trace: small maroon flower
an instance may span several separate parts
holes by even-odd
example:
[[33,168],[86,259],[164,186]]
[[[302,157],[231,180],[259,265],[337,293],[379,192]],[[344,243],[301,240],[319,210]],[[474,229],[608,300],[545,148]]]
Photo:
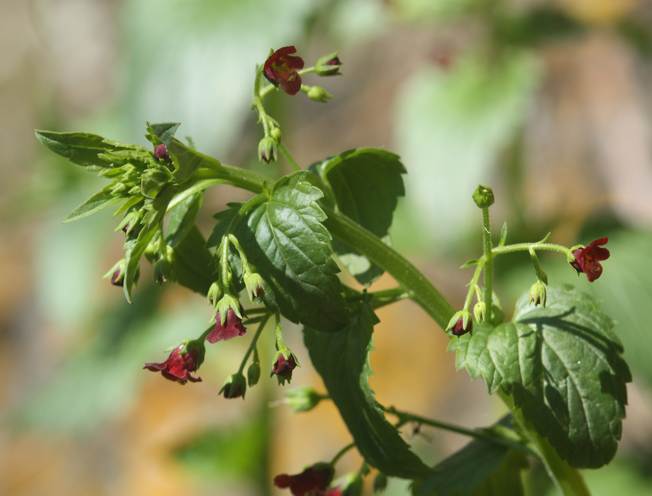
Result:
[[473,325],[471,319],[468,319],[466,327],[464,327],[464,321],[463,317],[460,317],[455,324],[451,329],[451,333],[456,336],[461,336],[472,331]]
[[206,340],[210,343],[215,343],[219,341],[230,339],[234,337],[243,335],[246,333],[246,329],[242,322],[241,318],[237,315],[233,309],[229,308],[224,322],[223,323],[219,312],[217,313],[215,318],[216,322],[212,331],[206,336]]
[[334,470],[331,464],[324,463],[318,463],[303,470],[301,473],[293,475],[283,474],[277,475],[274,479],[274,483],[277,487],[282,489],[289,488],[293,496],[306,496],[331,494],[331,489],[327,494],[326,491],[334,475]]
[[272,375],[276,375],[278,380],[281,385],[291,381],[292,377],[292,371],[297,367],[297,362],[294,354],[290,353],[287,357],[282,353],[278,353],[277,357],[272,370]]
[[299,92],[302,82],[298,70],[304,68],[304,62],[302,58],[292,55],[297,52],[295,46],[286,46],[274,51],[264,63],[263,72],[265,76],[270,82],[276,86],[280,86],[283,91],[290,95],[294,95]]
[[588,245],[573,251],[574,260],[571,263],[572,267],[579,273],[585,273],[589,282],[592,282],[600,277],[603,271],[603,268],[600,262],[606,260],[610,257],[610,253],[608,249],[601,247],[608,243],[608,237],[603,237],[593,241]]
[[154,149],[154,157],[159,160],[167,160],[169,157],[167,146],[165,144],[161,143],[161,144],[156,145]]
[[202,363],[204,359],[204,347],[203,342],[192,341],[186,344],[181,344],[172,351],[166,361],[159,363],[145,363],[144,368],[151,371],[160,372],[166,378],[184,385],[187,381],[196,382],[200,382],[202,378],[193,376],[192,372],[196,371]]

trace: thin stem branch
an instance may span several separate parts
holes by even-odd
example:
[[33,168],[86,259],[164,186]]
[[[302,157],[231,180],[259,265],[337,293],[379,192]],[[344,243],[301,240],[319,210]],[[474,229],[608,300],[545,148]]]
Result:
[[483,207],[482,211],[483,227],[482,232],[484,257],[485,261],[484,268],[484,301],[489,321],[492,321],[492,313],[493,277],[492,240],[490,219],[489,212],[489,207]]
[[355,443],[353,442],[349,444],[340,449],[332,459],[330,463],[330,465],[334,465],[348,452],[355,447]]
[[241,374],[245,367],[249,357],[256,347],[259,338],[263,331],[268,320],[271,315],[269,313],[261,320],[259,325],[253,338],[241,362],[240,366],[238,370],[238,374]]
[[498,432],[493,431],[489,429],[470,429],[454,424],[438,420],[399,410],[394,407],[382,407],[385,412],[396,416],[399,420],[397,427],[401,426],[409,422],[413,422],[470,437],[509,447],[523,451],[530,452],[529,448],[523,443],[510,438]]
[[291,154],[287,148],[283,143],[279,143],[278,146],[279,149],[287,161],[292,167],[295,171],[301,171],[302,169],[301,167],[296,161]]
[[492,253],[493,256],[519,252],[529,252],[531,249],[536,250],[556,252],[565,255],[569,259],[573,258],[571,250],[564,246],[558,244],[534,242],[535,243],[520,243],[493,248]]

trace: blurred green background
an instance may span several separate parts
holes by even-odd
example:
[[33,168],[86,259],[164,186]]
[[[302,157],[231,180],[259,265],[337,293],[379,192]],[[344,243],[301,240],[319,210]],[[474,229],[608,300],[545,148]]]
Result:
[[[109,212],[68,225],[60,221],[100,183],[36,145],[32,129],[85,130],[128,142],[144,143],[144,121],[181,121],[180,136],[191,136],[198,148],[227,162],[264,169],[254,161],[259,132],[249,106],[255,64],[263,61],[270,48],[294,43],[307,62],[336,49],[344,64],[342,77],[320,80],[336,97],[326,106],[299,97],[274,96],[271,110],[283,125],[285,141],[303,166],[354,146],[384,146],[401,154],[408,169],[407,196],[397,212],[392,243],[421,267],[456,305],[461,304],[469,274],[457,267],[480,252],[479,218],[469,195],[480,180],[495,187],[494,225],[509,222],[511,242],[531,241],[551,230],[552,240],[570,245],[607,234],[612,255],[600,280],[590,286],[559,259],[544,259],[552,284],[571,282],[595,294],[616,320],[634,376],[623,440],[617,459],[606,469],[585,473],[594,495],[652,495],[652,337],[649,314],[652,297],[652,1],[639,0],[0,0],[0,170],[0,373],[0,495],[272,495],[271,477],[281,471],[297,472],[306,464],[329,458],[350,439],[332,406],[324,403],[311,413],[295,415],[275,403],[284,393],[265,376],[244,402],[216,396],[223,379],[237,367],[246,342],[232,342],[208,351],[200,384],[182,387],[142,371],[143,362],[163,359],[165,349],[205,328],[211,312],[204,300],[180,288],[155,287],[146,270],[131,306],[101,276],[120,255],[120,240]],[[444,334],[413,304],[404,302],[382,310],[372,359],[374,388],[382,402],[470,426],[490,424],[502,411],[499,402],[487,396],[483,385],[455,372]],[[535,280],[526,256],[500,260],[498,288],[505,309]],[[448,433],[406,434],[419,453],[432,463],[460,447],[466,441]],[[289,329],[289,342],[302,361],[292,384],[321,386],[302,347],[299,329]],[[211,228],[211,214],[243,194],[229,189],[210,190],[200,221],[205,232]],[[531,475],[532,494],[553,494],[539,470]],[[407,483],[391,480],[387,495],[407,494]],[[268,339],[263,365],[271,368],[271,343]],[[343,459],[343,467],[358,468],[354,454]],[[386,276],[376,283],[377,288],[393,286]],[[283,162],[266,170],[275,174],[283,170]]]

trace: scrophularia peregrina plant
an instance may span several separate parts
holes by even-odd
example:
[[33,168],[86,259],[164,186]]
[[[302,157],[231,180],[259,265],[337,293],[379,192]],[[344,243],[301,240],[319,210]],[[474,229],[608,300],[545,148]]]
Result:
[[[588,494],[577,468],[597,468],[609,463],[616,451],[626,404],[626,384],[631,378],[613,322],[590,295],[567,286],[550,285],[539,256],[546,252],[564,256],[568,265],[593,283],[601,277],[608,254],[606,237],[573,248],[542,241],[508,244],[506,225],[496,241],[490,220],[490,208],[496,200],[490,187],[479,186],[470,199],[477,204],[482,253],[463,267],[473,269],[463,304],[456,310],[422,273],[381,239],[388,234],[397,200],[404,194],[403,175],[407,171],[397,155],[382,149],[357,147],[303,168],[284,144],[281,126],[267,111],[266,98],[273,93],[325,103],[331,96],[323,87],[311,84],[309,78],[341,75],[342,62],[336,53],[327,54],[307,68],[294,45],[272,50],[256,71],[251,102],[263,132],[256,150],[262,163],[284,159],[294,171],[272,181],[248,169],[225,164],[175,137],[179,123],[146,124],[148,147],[120,143],[89,133],[36,131],[37,138],[52,151],[108,180],[107,185],[69,215],[68,220],[80,219],[110,205],[115,206],[124,242],[124,254],[105,275],[131,301],[143,257],[152,265],[155,283],[181,285],[206,297],[212,321],[207,329],[189,333],[188,340],[174,346],[166,361],[148,363],[143,367],[177,383],[197,382],[207,345],[221,350],[224,341],[251,339],[239,367],[227,378],[219,392],[226,399],[241,398],[260,381],[262,368],[282,387],[299,372],[299,360],[286,344],[284,333],[297,331],[283,322],[300,324],[311,363],[323,380],[325,393],[309,388],[291,390],[284,402],[300,413],[314,409],[324,400],[335,404],[353,439],[329,461],[295,468],[296,475],[279,474],[272,483],[297,495],[361,494],[364,478],[375,470],[375,487],[381,491],[390,476],[412,480],[411,491],[418,495],[442,494],[453,486],[455,494],[475,494],[499,479],[520,494],[520,471],[539,462],[565,495]],[[511,412],[494,425],[480,429],[464,427],[410,413],[378,402],[368,384],[370,351],[377,309],[407,298],[414,300],[448,336],[457,367],[485,380],[490,394],[497,394]],[[517,253],[529,254],[535,279],[517,303],[508,321],[493,289],[494,259]],[[412,449],[399,430],[409,424],[448,430],[473,439],[458,453],[430,468]],[[250,192],[250,198],[216,213],[212,234],[206,240],[195,224],[206,188],[224,183]],[[335,478],[338,460],[355,448],[364,461],[359,470]],[[371,292],[367,287],[385,271],[397,281],[394,289]],[[274,349],[259,354],[259,337],[272,328]],[[340,267],[348,269],[360,284],[354,287],[338,276]],[[349,264],[351,254],[366,260],[365,269]],[[491,459],[494,463],[475,466],[478,458]]]

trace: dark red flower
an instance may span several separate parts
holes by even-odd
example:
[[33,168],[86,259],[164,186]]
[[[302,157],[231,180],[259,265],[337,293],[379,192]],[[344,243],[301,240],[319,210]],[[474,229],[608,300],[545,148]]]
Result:
[[301,57],[290,55],[297,52],[295,46],[286,46],[274,51],[264,63],[263,72],[265,76],[270,82],[276,86],[280,86],[282,90],[289,95],[293,95],[299,92],[302,82],[298,70],[304,68],[304,62]]
[[168,151],[166,145],[161,143],[161,144],[156,145],[154,149],[154,157],[159,160],[167,160],[169,157]]
[[573,251],[574,261],[571,262],[572,267],[576,269],[578,273],[585,273],[589,282],[592,282],[601,276],[603,268],[600,262],[606,260],[610,257],[610,253],[608,249],[602,247],[602,245],[606,245],[608,241],[608,237],[603,237],[593,241],[588,245]]
[[297,364],[296,358],[291,352],[287,358],[283,353],[279,353],[273,367],[272,371],[272,375],[276,375],[280,384],[282,385],[286,382],[290,382],[292,378],[292,371],[296,368]]
[[145,363],[144,368],[151,371],[160,372],[166,378],[184,385],[187,381],[196,382],[200,382],[202,378],[193,376],[192,372],[196,371],[202,363],[204,359],[204,347],[202,342],[191,341],[190,343],[181,345],[175,348],[170,354],[166,361],[159,363]]
[[293,475],[283,474],[277,475],[274,479],[274,484],[280,489],[289,488],[293,496],[306,496],[331,494],[330,489],[328,493],[325,493],[334,475],[334,470],[331,464],[324,463],[318,463],[304,469],[301,473]]
[[206,340],[210,343],[214,343],[223,340],[227,340],[237,336],[245,335],[246,329],[242,322],[241,318],[237,315],[233,309],[229,308],[227,312],[227,316],[223,324],[221,318],[219,311],[215,318],[216,322],[212,331],[206,336]]
[[471,319],[468,319],[467,324],[465,329],[463,319],[464,318],[460,317],[455,324],[451,329],[451,333],[456,336],[461,336],[472,331],[473,324]]

